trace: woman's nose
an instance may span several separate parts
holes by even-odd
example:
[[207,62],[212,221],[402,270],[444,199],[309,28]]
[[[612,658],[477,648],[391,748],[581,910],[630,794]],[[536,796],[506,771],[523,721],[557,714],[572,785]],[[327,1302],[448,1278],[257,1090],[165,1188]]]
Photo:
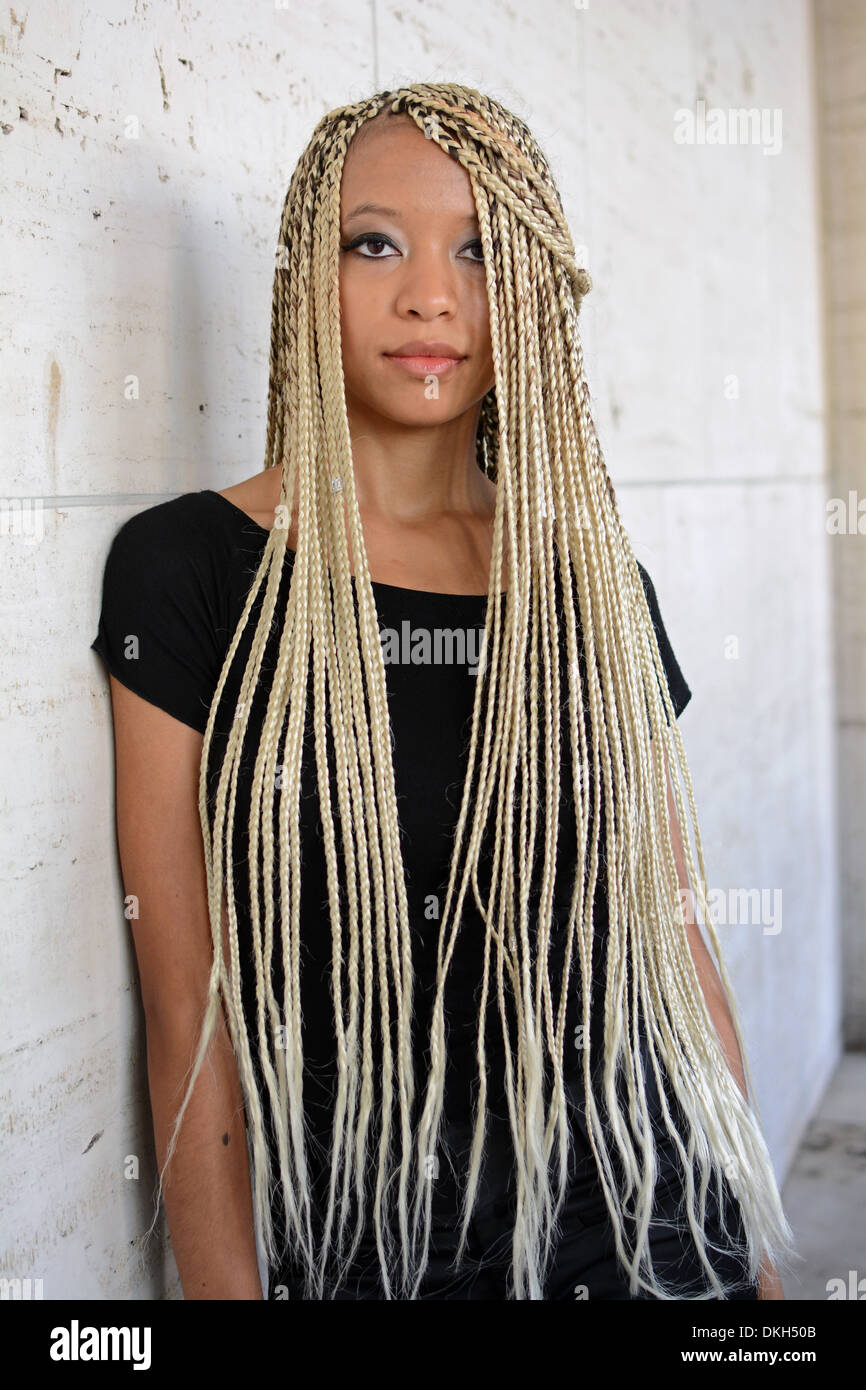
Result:
[[458,305],[457,270],[445,253],[420,252],[407,259],[401,270],[401,281],[397,296],[397,308],[399,312],[408,313],[414,312],[426,317],[454,311]]

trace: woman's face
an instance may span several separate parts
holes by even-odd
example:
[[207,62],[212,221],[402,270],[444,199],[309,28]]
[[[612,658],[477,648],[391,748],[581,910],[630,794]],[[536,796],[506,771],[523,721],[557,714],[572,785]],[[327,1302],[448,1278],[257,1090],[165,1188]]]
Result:
[[[406,118],[393,118],[370,125],[349,146],[341,183],[341,244],[340,259],[341,337],[347,405],[358,414],[379,416],[406,425],[442,424],[477,406],[494,382],[484,262],[474,201],[467,172]],[[452,354],[434,347],[411,363],[396,356],[412,344],[447,344],[459,360],[443,368],[441,359]]]

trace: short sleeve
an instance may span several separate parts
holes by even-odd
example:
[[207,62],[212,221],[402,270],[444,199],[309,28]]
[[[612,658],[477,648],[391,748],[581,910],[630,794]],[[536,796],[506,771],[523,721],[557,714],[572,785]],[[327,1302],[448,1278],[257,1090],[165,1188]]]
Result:
[[654,586],[648,573],[638,560],[637,563],[644,589],[660,653],[665,670],[670,694],[677,720],[690,701],[692,694],[683,674],[673,650],[666,630],[663,623]]
[[220,650],[213,568],[208,559],[206,537],[176,500],[149,508],[126,521],[114,537],[104,566],[101,609],[97,635],[91,644],[113,676],[127,688],[203,734],[206,730],[209,711],[225,655]]

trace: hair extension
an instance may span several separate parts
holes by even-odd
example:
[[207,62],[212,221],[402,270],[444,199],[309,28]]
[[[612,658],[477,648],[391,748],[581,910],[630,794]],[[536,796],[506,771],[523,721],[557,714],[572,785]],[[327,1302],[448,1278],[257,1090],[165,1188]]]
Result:
[[[431,1215],[429,1161],[439,1141],[447,1048],[444,988],[468,891],[486,924],[477,1046],[478,1089],[458,1255],[462,1254],[485,1152],[487,1000],[498,1005],[517,1188],[509,1294],[541,1299],[566,1188],[570,1139],[564,1079],[566,989],[576,959],[585,1038],[581,1064],[589,1137],[620,1260],[633,1296],[682,1297],[653,1268],[648,1235],[658,1164],[639,1037],[642,1021],[666,1131],[683,1164],[683,1216],[707,1277],[701,1297],[724,1298],[731,1290],[711,1267],[705,1224],[709,1184],[727,1178],[743,1212],[745,1265],[754,1280],[764,1251],[775,1264],[791,1253],[791,1238],[757,1115],[729,1069],[702,992],[684,928],[659,744],[668,758],[691,881],[729,1000],[752,1092],[740,1025],[711,916],[692,785],[645,594],[592,420],[578,327],[579,305],[591,282],[579,264],[550,168],[524,122],[493,99],[456,83],[417,83],[336,109],[321,118],[294,171],[283,207],[274,284],[265,467],[282,469],[280,506],[219,679],[204,740],[199,794],[214,954],[202,1032],[163,1168],[164,1174],[221,1006],[227,1019],[245,1098],[256,1228],[269,1263],[281,1256],[270,1204],[277,1185],[309,1297],[320,1297],[334,1268],[350,1262],[371,1204],[385,1297],[415,1298],[428,1262]],[[498,485],[483,664],[475,696],[469,757],[439,935],[428,1075],[412,1073],[413,972],[383,659],[356,492],[342,370],[339,297],[340,183],[350,142],[374,117],[386,112],[409,118],[465,169],[471,182],[483,245],[495,378],[478,420],[477,464]],[[313,1230],[301,1039],[299,806],[302,744],[310,678],[318,787],[327,866],[337,1078],[327,1207],[320,1240]],[[255,1040],[245,1024],[232,857],[239,766],[270,632],[280,640],[255,756],[248,830],[256,1009]],[[561,783],[560,717],[566,708],[578,847],[561,979],[550,979],[549,955]],[[263,597],[214,796],[208,794],[208,767],[217,706],[258,595]],[[602,1016],[590,1008],[594,896],[600,870],[606,873],[609,918]],[[276,610],[296,484],[299,535],[288,601]],[[493,837],[490,893],[483,902],[477,872],[485,834]],[[604,1046],[600,1089],[590,1067],[591,1038]],[[565,650],[569,680],[563,691],[556,654]],[[273,989],[272,964],[282,963],[282,998]],[[499,595],[507,537],[508,589]],[[685,831],[684,787],[696,844]],[[355,1205],[355,1232],[348,1247],[348,1212]],[[529,901],[536,861],[541,885]]]

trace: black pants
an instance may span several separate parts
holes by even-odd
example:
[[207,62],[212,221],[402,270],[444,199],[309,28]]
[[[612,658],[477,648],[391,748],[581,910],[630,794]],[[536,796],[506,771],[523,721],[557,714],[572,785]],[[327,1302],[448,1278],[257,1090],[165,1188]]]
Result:
[[[451,1167],[446,1165],[434,1184],[429,1262],[417,1295],[419,1300],[505,1300],[510,1297],[508,1283],[515,1204],[510,1138],[501,1130],[490,1142],[460,1268],[453,1267],[459,1232],[457,1183]],[[576,1171],[558,1220],[560,1235],[543,1290],[545,1301],[632,1300],[616,1251],[607,1209],[597,1181],[594,1159],[579,1151]],[[686,1300],[706,1291],[708,1280],[691,1238],[677,1218],[682,1185],[665,1165],[656,1188],[650,1236],[651,1254],[656,1275]],[[737,1286],[728,1297],[738,1301],[757,1300],[758,1286],[750,1282],[732,1246],[742,1239],[742,1217],[733,1194],[726,1184],[722,1193],[728,1238],[721,1231],[718,1196],[709,1203],[705,1237],[722,1248],[707,1255],[718,1277]],[[368,1233],[360,1245],[347,1276],[338,1288],[325,1287],[324,1298],[338,1300],[378,1300],[384,1297],[378,1253],[373,1235]],[[268,1299],[304,1299],[303,1285],[298,1268],[289,1257],[271,1273]],[[464,1172],[469,1133],[450,1133],[455,1172]]]

